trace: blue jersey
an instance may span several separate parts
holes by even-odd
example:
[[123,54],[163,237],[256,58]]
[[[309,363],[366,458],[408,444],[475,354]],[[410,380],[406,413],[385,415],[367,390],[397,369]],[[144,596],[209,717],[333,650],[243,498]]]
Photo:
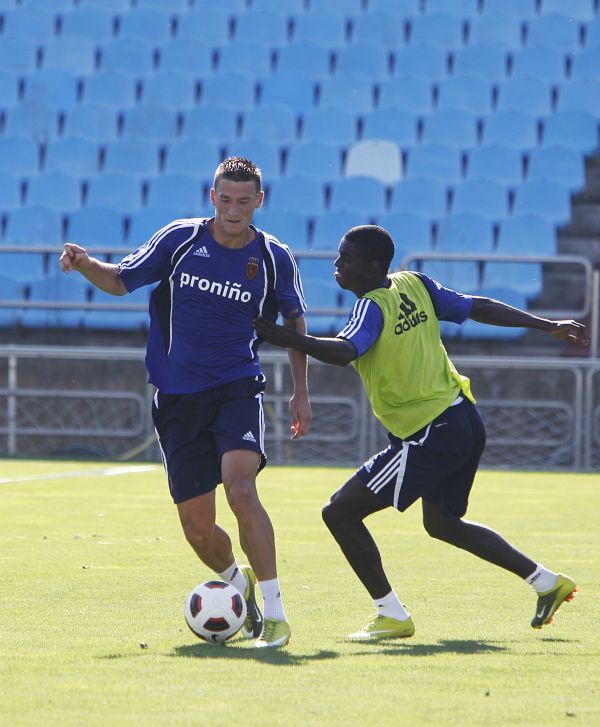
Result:
[[119,276],[129,292],[142,286],[159,282],[150,298],[150,322],[146,358],[149,381],[164,393],[179,394],[203,391],[244,377],[262,375],[257,350],[261,341],[252,327],[252,320],[261,315],[275,320],[279,311],[286,319],[302,315],[306,309],[298,268],[289,249],[275,238],[254,228],[256,237],[242,249],[231,249],[219,244],[208,231],[208,218],[176,220],[160,230],[147,242],[122,260],[119,266]]
[[[384,321],[382,312],[375,302],[367,298],[358,298],[350,314],[348,322],[338,336],[352,342],[356,349],[358,356],[363,355],[375,342],[381,333]],[[472,302],[472,297],[445,287],[436,281],[421,273],[415,273],[425,286],[431,298],[438,320],[450,321],[460,324],[467,318],[471,310]]]

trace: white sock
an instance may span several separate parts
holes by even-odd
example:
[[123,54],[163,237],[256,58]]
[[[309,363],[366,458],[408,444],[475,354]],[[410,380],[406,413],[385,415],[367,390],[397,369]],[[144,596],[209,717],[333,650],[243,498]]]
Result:
[[556,584],[558,574],[548,570],[538,563],[535,571],[529,576],[524,579],[538,594],[552,589]]
[[259,582],[260,589],[263,597],[264,607],[264,611],[263,615],[265,620],[271,618],[284,621],[287,621],[282,602],[279,582],[278,578]]
[[402,621],[407,620],[410,616],[403,606],[400,602],[396,594],[393,589],[391,592],[384,597],[379,599],[373,599],[373,603],[377,609],[379,615],[393,618]]
[[223,572],[218,574],[221,579],[222,580],[233,585],[243,596],[245,592],[247,584],[246,580],[239,568],[236,560],[234,559],[233,563]]

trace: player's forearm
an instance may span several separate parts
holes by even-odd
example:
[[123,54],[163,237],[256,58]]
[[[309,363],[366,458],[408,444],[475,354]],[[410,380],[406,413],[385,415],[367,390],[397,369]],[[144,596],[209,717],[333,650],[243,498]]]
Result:
[[506,327],[522,327],[547,331],[552,330],[553,322],[547,319],[541,318],[493,299],[483,297],[473,296],[472,307],[469,317],[473,320],[482,323]]
[[126,294],[127,290],[118,275],[120,269],[117,265],[100,261],[94,258],[90,258],[87,264],[78,266],[76,269],[91,283],[97,288],[109,294],[117,296],[121,296]]
[[[287,350],[290,369],[294,386],[294,395],[300,395],[307,394],[308,390],[307,375],[307,368],[308,359],[307,354],[292,348],[288,348]],[[293,321],[296,330],[300,335],[305,335],[307,330],[304,317],[303,316]],[[289,324],[290,320],[285,322]]]
[[341,366],[347,366],[356,356],[356,352],[353,345],[344,339],[334,338],[319,338],[308,335],[304,335],[296,334],[288,345],[296,350],[309,355],[324,363]]

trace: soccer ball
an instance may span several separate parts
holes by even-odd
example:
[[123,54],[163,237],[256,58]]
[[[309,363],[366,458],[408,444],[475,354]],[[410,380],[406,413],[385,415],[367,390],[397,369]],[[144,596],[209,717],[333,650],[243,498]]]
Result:
[[234,636],[240,629],[246,617],[247,609],[245,600],[235,587],[222,581],[208,581],[197,586],[191,591],[186,600],[184,608],[185,619],[190,629],[199,637],[209,642],[222,643]]

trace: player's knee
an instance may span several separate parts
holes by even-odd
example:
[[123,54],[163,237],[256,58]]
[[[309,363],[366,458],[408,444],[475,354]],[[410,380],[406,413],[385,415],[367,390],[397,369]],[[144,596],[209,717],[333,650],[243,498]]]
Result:
[[452,523],[450,519],[440,511],[433,512],[430,512],[424,515],[423,522],[424,527],[429,536],[436,539],[447,540],[450,535]]
[[322,507],[322,517],[325,524],[332,533],[336,531],[340,526],[343,520],[342,508],[340,507],[339,503],[332,499],[331,499]]
[[187,541],[198,554],[207,554],[210,552],[212,540],[213,526],[205,525],[192,521],[182,522],[183,531]]
[[227,490],[227,497],[230,508],[238,520],[243,520],[251,516],[257,507],[258,499],[255,488],[248,482],[240,482],[230,486]]

